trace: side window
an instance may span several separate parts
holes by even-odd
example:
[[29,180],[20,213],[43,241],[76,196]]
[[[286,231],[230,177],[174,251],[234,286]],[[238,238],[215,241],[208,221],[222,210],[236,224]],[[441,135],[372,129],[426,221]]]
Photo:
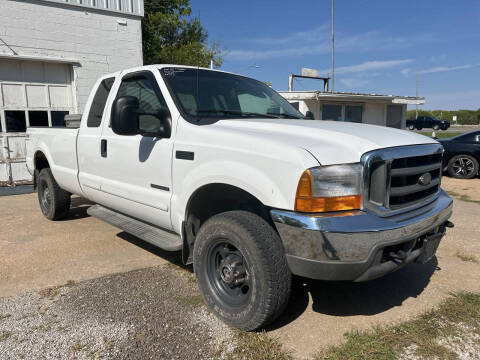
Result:
[[124,78],[118,90],[117,97],[126,96],[132,96],[137,98],[139,102],[139,129],[146,132],[157,132],[162,124],[156,115],[161,109],[167,109],[166,103],[157,86],[155,80],[146,75],[141,74],[136,76]]
[[102,118],[105,106],[109,93],[114,82],[115,78],[111,77],[106,79],[101,82],[97,90],[91,105],[90,110],[87,121],[87,127],[99,127],[101,123]]

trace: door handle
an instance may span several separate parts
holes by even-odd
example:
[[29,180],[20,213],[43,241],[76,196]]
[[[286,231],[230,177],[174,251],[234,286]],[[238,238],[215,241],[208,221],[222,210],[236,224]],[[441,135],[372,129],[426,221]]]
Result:
[[106,139],[102,139],[101,142],[101,156],[103,157],[107,157],[107,141]]

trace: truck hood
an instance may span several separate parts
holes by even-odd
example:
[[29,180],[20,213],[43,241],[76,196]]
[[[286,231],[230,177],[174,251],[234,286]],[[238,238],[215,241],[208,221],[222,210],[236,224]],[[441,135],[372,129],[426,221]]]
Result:
[[[312,120],[280,119],[229,119],[219,121],[214,124],[210,125],[221,133],[228,132],[232,135],[231,139],[235,139],[235,134],[248,135],[250,139],[257,138],[260,152],[262,146],[267,146],[272,142],[278,143],[288,146],[303,148],[315,157],[320,164],[325,165],[360,162],[361,156],[365,153],[376,149],[411,145],[438,143],[430,138],[413,132],[380,126],[345,122]],[[249,141],[249,146],[253,145]]]

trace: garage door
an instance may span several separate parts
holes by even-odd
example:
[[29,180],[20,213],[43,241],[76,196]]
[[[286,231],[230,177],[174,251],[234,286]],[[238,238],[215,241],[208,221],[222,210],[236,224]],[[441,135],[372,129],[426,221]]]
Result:
[[28,126],[65,126],[64,117],[67,113],[72,113],[75,105],[72,89],[72,68],[70,64],[50,62],[19,60],[12,59],[0,59],[0,184],[22,182],[30,178],[25,165],[25,131]]

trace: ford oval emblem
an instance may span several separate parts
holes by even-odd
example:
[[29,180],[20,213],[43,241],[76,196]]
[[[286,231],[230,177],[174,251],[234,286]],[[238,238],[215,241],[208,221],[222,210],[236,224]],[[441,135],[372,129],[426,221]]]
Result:
[[423,174],[419,177],[418,182],[419,184],[425,186],[430,184],[432,179],[431,174],[428,172]]

